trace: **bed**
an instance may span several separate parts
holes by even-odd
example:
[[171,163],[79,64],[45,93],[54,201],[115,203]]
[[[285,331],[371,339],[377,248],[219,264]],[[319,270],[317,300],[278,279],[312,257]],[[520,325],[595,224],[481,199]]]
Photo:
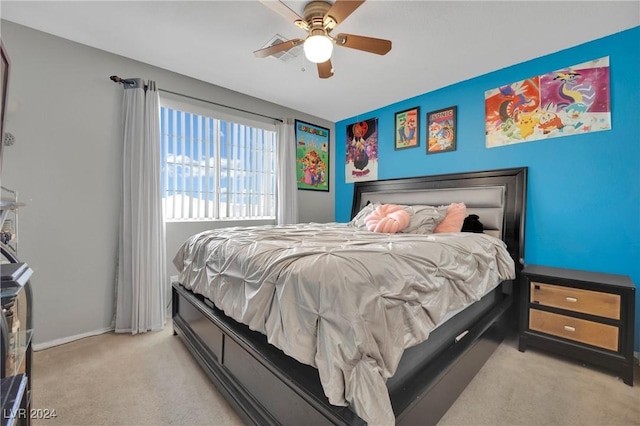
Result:
[[[523,258],[527,168],[497,170],[355,183],[352,217],[370,204],[437,205],[465,202],[468,214],[477,214],[484,225],[484,234],[441,234],[433,236],[383,235],[384,243],[374,239],[373,233],[355,231],[344,224],[309,224],[286,227],[255,227],[218,230],[191,237],[175,257],[181,280],[172,284],[174,334],[179,335],[206,373],[248,424],[367,424],[436,424],[514,324],[514,282],[518,283]],[[449,249],[463,250],[465,257],[473,257],[477,271],[457,265],[449,271],[444,260],[433,273],[402,269],[401,263],[424,265],[422,258],[435,249],[438,259],[449,259]],[[447,298],[447,309],[435,308],[431,298],[408,303],[424,287],[396,286],[397,281],[411,281],[418,272],[429,277],[427,286],[439,289],[425,292],[435,299]],[[448,298],[450,293],[464,293],[461,300]],[[502,273],[509,263],[514,271]],[[448,280],[454,291],[440,283]],[[303,240],[290,240],[302,232]],[[329,266],[321,271],[310,265]],[[393,277],[383,283],[380,277]],[[375,268],[384,269],[379,277]]]

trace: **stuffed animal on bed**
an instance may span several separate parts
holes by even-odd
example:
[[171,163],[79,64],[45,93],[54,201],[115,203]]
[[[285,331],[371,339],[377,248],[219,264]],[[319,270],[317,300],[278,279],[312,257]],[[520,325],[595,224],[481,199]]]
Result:
[[365,223],[368,230],[372,232],[389,233],[396,233],[401,231],[409,225],[410,219],[410,215],[402,206],[390,204],[384,204],[375,208],[365,219]]
[[471,214],[465,218],[462,228],[461,232],[483,233],[484,229],[483,224],[479,220],[479,215]]

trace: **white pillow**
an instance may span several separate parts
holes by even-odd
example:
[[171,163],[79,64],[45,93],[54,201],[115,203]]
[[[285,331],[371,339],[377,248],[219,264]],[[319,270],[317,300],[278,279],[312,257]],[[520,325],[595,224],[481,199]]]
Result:
[[[423,234],[431,234],[439,223],[445,218],[448,206],[440,206],[438,207],[426,205],[401,205],[410,215],[410,222],[408,226],[400,232],[402,233]],[[363,207],[348,224],[357,228],[367,230],[365,219],[372,212],[383,203],[376,202],[370,203]]]
[[359,229],[367,229],[365,221],[366,217],[375,210],[375,208],[381,205],[381,203],[369,203],[360,210],[356,215],[349,223],[350,226],[353,226]]
[[409,226],[402,230],[401,233],[422,234],[431,234],[439,223],[445,218],[448,206],[440,206],[438,207],[426,205],[409,205],[404,208],[410,215],[410,221]]

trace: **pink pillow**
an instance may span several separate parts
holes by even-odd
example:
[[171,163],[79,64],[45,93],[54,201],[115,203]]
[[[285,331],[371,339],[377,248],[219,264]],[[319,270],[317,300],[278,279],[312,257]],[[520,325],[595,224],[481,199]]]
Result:
[[409,225],[410,219],[410,215],[402,206],[390,204],[383,204],[383,205],[376,207],[371,213],[366,216],[365,221],[366,227],[369,231],[383,233],[396,233],[404,229]]
[[466,205],[463,203],[453,203],[448,206],[445,218],[438,224],[434,230],[434,233],[461,232],[462,227],[465,219],[467,215],[466,212]]

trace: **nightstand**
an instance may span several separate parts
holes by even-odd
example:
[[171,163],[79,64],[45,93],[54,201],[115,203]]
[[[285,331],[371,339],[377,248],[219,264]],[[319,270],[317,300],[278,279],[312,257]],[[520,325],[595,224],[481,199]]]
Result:
[[522,271],[527,287],[522,289],[521,294],[519,333],[519,351],[524,352],[528,345],[606,368],[617,372],[626,384],[633,386],[633,357],[635,301],[635,288],[629,277],[625,276],[532,265],[528,265]]

